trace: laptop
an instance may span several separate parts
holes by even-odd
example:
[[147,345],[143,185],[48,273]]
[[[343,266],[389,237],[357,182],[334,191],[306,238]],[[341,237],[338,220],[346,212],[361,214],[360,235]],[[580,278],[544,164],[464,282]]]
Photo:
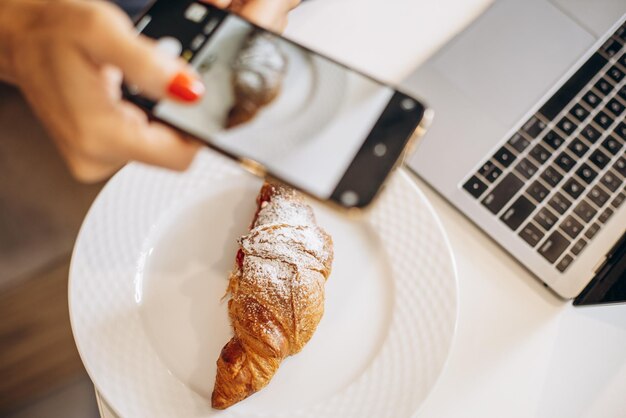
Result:
[[415,153],[406,160],[408,166],[558,295],[579,305],[624,302],[626,296],[626,0],[496,0],[487,11],[406,79],[402,86],[426,99],[435,112],[434,122]]

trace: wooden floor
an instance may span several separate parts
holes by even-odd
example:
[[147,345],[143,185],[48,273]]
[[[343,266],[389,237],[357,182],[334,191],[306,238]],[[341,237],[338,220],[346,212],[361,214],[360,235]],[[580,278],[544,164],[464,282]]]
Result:
[[67,280],[69,260],[65,258],[45,272],[7,291],[0,293],[0,372],[0,416],[10,411],[50,392],[85,374],[83,367],[74,344],[70,326],[67,301]]
[[0,84],[0,417],[5,416],[9,411],[32,402],[77,379],[84,378],[85,373],[75,347],[70,328],[67,300],[67,282],[69,258],[75,238],[83,218],[102,185],[81,185],[72,179],[52,143],[16,89]]
[[23,280],[28,279],[69,254],[82,220],[90,205],[101,188],[103,184],[89,185],[79,184],[70,175],[52,142],[36,119],[18,91],[8,86],[0,84],[0,291],[18,284]]

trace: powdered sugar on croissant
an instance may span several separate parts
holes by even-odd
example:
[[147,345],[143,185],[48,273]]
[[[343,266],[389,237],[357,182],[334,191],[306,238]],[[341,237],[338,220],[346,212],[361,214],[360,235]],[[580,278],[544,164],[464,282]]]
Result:
[[224,347],[219,358],[215,386],[212,398],[213,407],[223,409],[243,399],[267,385],[284,358],[300,351],[312,336],[323,314],[324,284],[330,272],[333,255],[332,241],[329,235],[317,226],[312,210],[296,192],[286,187],[265,183],[257,200],[258,209],[249,233],[241,238],[235,271],[230,275],[229,290],[231,297],[229,304],[229,312],[235,335]]

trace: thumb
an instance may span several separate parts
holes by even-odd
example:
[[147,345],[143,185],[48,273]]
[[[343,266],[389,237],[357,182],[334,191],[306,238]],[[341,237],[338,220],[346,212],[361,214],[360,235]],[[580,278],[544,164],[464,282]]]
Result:
[[243,17],[264,28],[280,32],[284,30],[287,24],[288,12],[298,6],[301,0],[245,0],[235,5],[234,11]]
[[184,60],[178,57],[173,57],[158,48],[155,41],[137,34],[130,21],[124,14],[112,6],[106,5],[99,14],[100,18],[94,23],[94,35],[97,39],[89,41],[90,45],[85,45],[86,52],[100,65],[111,64],[121,69],[126,80],[141,91],[141,93],[153,99],[158,99],[166,96],[180,101],[191,102],[198,100],[204,94],[204,86],[197,75]]

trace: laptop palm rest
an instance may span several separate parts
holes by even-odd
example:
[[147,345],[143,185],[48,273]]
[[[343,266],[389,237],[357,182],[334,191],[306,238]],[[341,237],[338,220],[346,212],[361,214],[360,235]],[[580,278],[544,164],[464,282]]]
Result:
[[[445,195],[453,192],[457,184],[494,146],[555,84],[595,41],[594,37],[549,2],[542,0],[501,0],[494,3],[482,16],[407,79],[403,85],[425,99],[436,112],[435,122],[416,153],[409,161],[411,167]],[[442,167],[442,159],[451,157],[453,161]]]

